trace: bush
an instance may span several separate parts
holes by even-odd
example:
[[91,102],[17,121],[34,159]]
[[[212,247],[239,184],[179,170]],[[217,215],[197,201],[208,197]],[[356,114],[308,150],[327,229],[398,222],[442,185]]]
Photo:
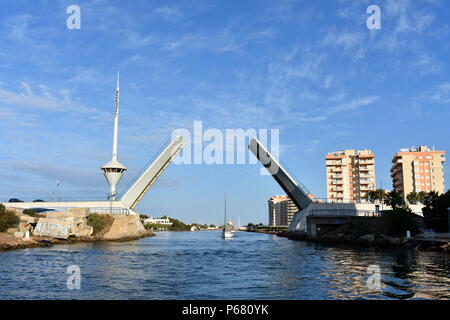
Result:
[[146,223],[144,226],[144,227],[146,230],[159,229],[166,229],[170,230],[170,226],[168,225],[157,224],[151,223]]
[[0,204],[0,232],[4,232],[9,228],[19,223],[19,217],[13,212],[7,211],[4,206]]
[[381,219],[377,218],[363,218],[359,219],[351,220],[346,223],[347,228],[354,239],[364,235],[369,234],[379,234],[383,233],[384,229]]
[[91,213],[87,218],[87,225],[92,226],[93,228],[93,235],[96,235],[109,228],[112,224],[114,220],[110,215],[106,214]]
[[23,214],[30,215],[28,216],[35,217],[39,217],[43,216],[36,213],[38,212],[34,209],[25,209],[24,211],[23,209]]
[[411,234],[415,234],[419,231],[419,227],[414,219],[414,214],[409,210],[401,208],[398,208],[394,210],[384,211],[382,217],[384,228],[384,233],[394,236],[400,236],[404,237],[406,235],[406,231],[409,230]]

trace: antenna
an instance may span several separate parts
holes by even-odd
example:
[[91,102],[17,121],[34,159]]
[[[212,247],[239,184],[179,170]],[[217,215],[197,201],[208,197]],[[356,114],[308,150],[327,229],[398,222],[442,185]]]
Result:
[[119,78],[120,76],[118,71],[117,78],[116,95],[115,99],[115,103],[114,124],[114,130],[113,143],[112,158],[113,160],[117,160],[117,156],[118,134],[118,126],[119,106],[119,99],[120,91],[119,82]]

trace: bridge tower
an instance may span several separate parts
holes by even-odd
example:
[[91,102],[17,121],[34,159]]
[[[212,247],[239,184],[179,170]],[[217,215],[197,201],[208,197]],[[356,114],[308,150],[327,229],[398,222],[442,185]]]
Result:
[[101,167],[102,172],[110,185],[110,192],[109,199],[114,200],[117,193],[116,187],[119,182],[127,169],[124,165],[120,163],[117,159],[118,151],[117,153],[118,137],[118,128],[119,106],[119,95],[120,91],[119,86],[119,74],[118,72],[116,91],[115,102],[114,125],[113,143],[112,154],[112,159],[107,163]]

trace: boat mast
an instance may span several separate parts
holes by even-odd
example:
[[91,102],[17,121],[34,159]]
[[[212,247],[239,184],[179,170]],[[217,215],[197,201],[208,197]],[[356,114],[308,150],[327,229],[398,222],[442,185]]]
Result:
[[227,230],[227,215],[226,208],[227,210],[226,205],[226,193],[225,191],[224,204],[225,202],[224,211],[224,229]]

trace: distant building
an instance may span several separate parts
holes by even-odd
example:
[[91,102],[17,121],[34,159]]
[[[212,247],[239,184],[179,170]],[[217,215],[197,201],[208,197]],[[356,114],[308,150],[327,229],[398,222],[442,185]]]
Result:
[[144,220],[144,224],[149,223],[153,224],[157,224],[171,226],[173,223],[167,218],[151,218],[151,217],[149,218]]
[[422,146],[403,149],[396,153],[392,160],[391,176],[393,181],[393,188],[405,198],[411,192],[426,192],[435,191],[440,193],[444,193],[444,171],[443,164],[445,161],[445,151],[438,151],[430,150],[427,146],[423,145]]
[[367,149],[363,150],[345,150],[329,153],[325,156],[326,162],[327,202],[360,202],[365,200],[369,190],[375,190],[375,166],[374,153],[370,150]]
[[273,196],[268,200],[268,204],[269,226],[288,226],[292,220],[294,215],[298,210],[294,203],[290,199],[287,195],[281,195],[277,196]]

